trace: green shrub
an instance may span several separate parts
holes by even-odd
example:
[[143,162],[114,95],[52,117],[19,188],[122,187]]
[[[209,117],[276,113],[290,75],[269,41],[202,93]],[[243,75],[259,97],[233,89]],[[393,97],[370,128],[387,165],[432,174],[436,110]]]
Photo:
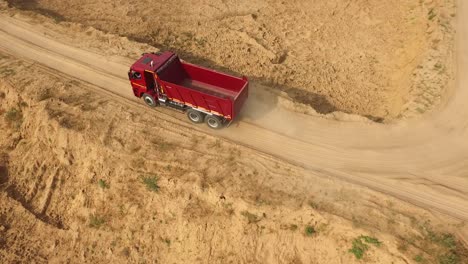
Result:
[[109,187],[110,186],[106,183],[107,182],[101,179],[99,179],[98,182],[99,187],[103,189],[108,189]]
[[418,255],[414,257],[414,261],[415,261],[419,263],[424,261],[424,258],[420,255]]
[[361,235],[360,238],[364,240],[366,243],[373,244],[380,247],[381,243],[377,238],[366,236]]
[[151,191],[156,192],[158,191],[160,187],[158,185],[158,179],[157,177],[153,175],[149,175],[142,178],[142,182],[146,185],[147,189]]
[[316,232],[315,228],[312,226],[306,226],[305,231],[305,233],[307,236],[311,236],[315,234]]
[[450,252],[440,256],[439,259],[439,263],[442,264],[456,264],[460,263],[460,258],[457,254],[453,252]]
[[369,248],[368,244],[372,244],[378,247],[382,244],[377,238],[361,235],[353,240],[352,244],[352,248],[347,251],[353,254],[354,254],[357,259],[362,259],[365,253]]
[[362,259],[363,256],[366,251],[367,251],[369,247],[366,243],[365,245],[360,238],[355,238],[352,243],[352,248],[348,251],[353,254],[354,254],[357,259]]

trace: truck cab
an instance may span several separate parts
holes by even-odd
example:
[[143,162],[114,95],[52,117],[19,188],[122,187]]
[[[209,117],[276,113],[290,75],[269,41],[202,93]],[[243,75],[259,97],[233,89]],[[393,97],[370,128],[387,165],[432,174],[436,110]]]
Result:
[[167,60],[172,54],[168,53],[163,54],[161,53],[149,53],[145,54],[132,65],[128,73],[129,80],[130,80],[134,95],[141,98],[143,94],[146,93],[153,95],[157,95],[159,91],[157,81],[155,77],[155,71],[164,64]]

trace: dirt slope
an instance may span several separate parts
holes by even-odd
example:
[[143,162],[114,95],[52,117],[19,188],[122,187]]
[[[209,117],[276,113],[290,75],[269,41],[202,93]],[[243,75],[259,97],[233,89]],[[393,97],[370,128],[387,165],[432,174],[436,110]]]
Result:
[[339,0],[319,1],[302,0],[282,1],[275,0],[261,1],[244,0],[238,1],[201,0],[195,4],[189,0],[165,1],[138,1],[123,0],[118,2],[82,0],[78,1],[42,0],[33,1],[9,0],[10,5],[46,13],[59,21],[71,21],[150,44],[158,48],[175,50],[188,60],[250,76],[260,82],[284,91],[297,101],[312,106],[318,113],[329,113],[337,110],[367,116],[378,122],[417,115],[431,109],[439,103],[449,80],[453,75],[451,60],[454,30],[452,20],[455,15],[454,0],[399,0],[377,1],[358,0],[354,1]]

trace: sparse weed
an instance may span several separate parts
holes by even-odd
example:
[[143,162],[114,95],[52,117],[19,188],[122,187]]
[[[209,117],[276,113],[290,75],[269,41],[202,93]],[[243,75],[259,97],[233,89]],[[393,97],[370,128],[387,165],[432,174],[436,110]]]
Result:
[[310,207],[316,210],[318,210],[320,208],[319,204],[313,201],[309,201],[308,204]]
[[58,121],[59,125],[64,128],[77,131],[83,131],[86,127],[86,125],[78,119],[71,116],[65,115],[58,119]]
[[234,211],[233,204],[231,203],[228,203],[224,204],[225,209],[229,216],[230,214],[231,216],[235,214],[235,209]]
[[52,92],[48,89],[44,89],[46,90],[42,90],[38,96],[38,100],[41,101],[47,100],[48,99],[52,97],[53,97],[53,96]]
[[296,231],[298,228],[299,227],[295,224],[290,224],[289,229],[292,231]]
[[159,144],[160,150],[164,152],[166,152],[173,148],[174,146],[174,144],[169,142],[165,141],[162,140]]
[[146,176],[142,177],[142,182],[146,185],[147,189],[154,192],[158,192],[160,187],[158,185],[158,179],[157,177],[153,175],[148,175],[150,176]]
[[438,259],[440,264],[456,264],[460,263],[460,258],[456,253],[452,252],[449,252],[447,253],[438,257],[440,258]]
[[369,246],[363,243],[361,239],[359,238],[355,238],[352,243],[352,248],[348,251],[353,254],[354,254],[357,259],[362,259],[363,256],[366,251],[368,250]]
[[105,180],[99,179],[98,182],[99,187],[103,189],[109,189],[109,185]]
[[428,19],[432,21],[436,16],[436,14],[433,8],[428,12]]
[[421,114],[425,112],[426,111],[422,108],[418,107],[416,110],[417,112]]
[[197,45],[201,47],[204,47],[207,41],[205,38],[195,38],[194,40]]
[[15,108],[12,108],[6,112],[5,115],[5,119],[8,124],[13,124],[18,128],[20,127],[23,121],[23,115],[21,111]]
[[322,232],[326,230],[328,228],[329,224],[327,223],[321,223],[316,230],[318,231],[316,232]]
[[315,228],[312,226],[306,226],[305,231],[306,236],[313,236],[316,232]]
[[216,148],[220,148],[221,146],[221,142],[218,138],[211,146],[211,147]]
[[90,216],[89,225],[90,227],[94,228],[98,228],[104,224],[105,222],[104,218],[101,217],[97,215],[94,214]]
[[241,214],[242,215],[247,218],[249,224],[254,223],[256,223],[260,221],[259,217],[258,216],[247,211],[242,211]]
[[191,40],[192,39],[194,38],[194,34],[191,32],[182,32],[182,35],[186,37],[186,38]]
[[165,238],[164,237],[163,242],[165,242],[168,247],[171,245],[171,240],[169,238]]
[[175,145],[176,144],[163,140],[165,139],[159,138],[154,138],[156,139],[152,139],[151,141],[154,145],[158,146],[158,150],[162,152],[166,152],[172,149]]
[[423,262],[424,261],[426,260],[420,255],[416,255],[414,258],[414,262],[415,261],[419,263]]
[[361,234],[360,238],[364,240],[366,243],[373,244],[376,246],[379,246],[383,243],[381,242],[376,238],[368,236],[362,236]]
[[447,233],[437,233],[426,227],[425,230],[426,230],[425,239],[440,246],[445,250],[439,253],[438,257],[438,262],[441,264],[456,264],[460,263],[461,258],[460,253],[457,246],[457,241],[453,234]]
[[15,108],[12,108],[5,113],[5,117],[6,121],[10,122],[14,122],[22,118],[22,112]]
[[381,243],[377,238],[366,236],[361,235],[353,240],[352,244],[352,248],[347,251],[353,254],[354,254],[357,259],[362,259],[364,255],[365,252],[369,249],[369,245],[367,244],[373,244],[377,246],[381,246]]
[[456,242],[455,238],[452,234],[446,233],[439,236],[439,240],[438,242],[443,246],[447,248],[452,250],[456,249]]

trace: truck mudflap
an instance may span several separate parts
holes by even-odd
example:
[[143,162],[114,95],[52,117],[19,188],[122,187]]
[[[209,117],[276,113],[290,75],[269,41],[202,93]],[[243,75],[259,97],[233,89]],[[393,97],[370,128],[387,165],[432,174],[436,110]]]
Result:
[[233,120],[232,119],[230,120],[226,120],[224,121],[228,123],[225,124],[226,129],[227,128],[232,124]]

